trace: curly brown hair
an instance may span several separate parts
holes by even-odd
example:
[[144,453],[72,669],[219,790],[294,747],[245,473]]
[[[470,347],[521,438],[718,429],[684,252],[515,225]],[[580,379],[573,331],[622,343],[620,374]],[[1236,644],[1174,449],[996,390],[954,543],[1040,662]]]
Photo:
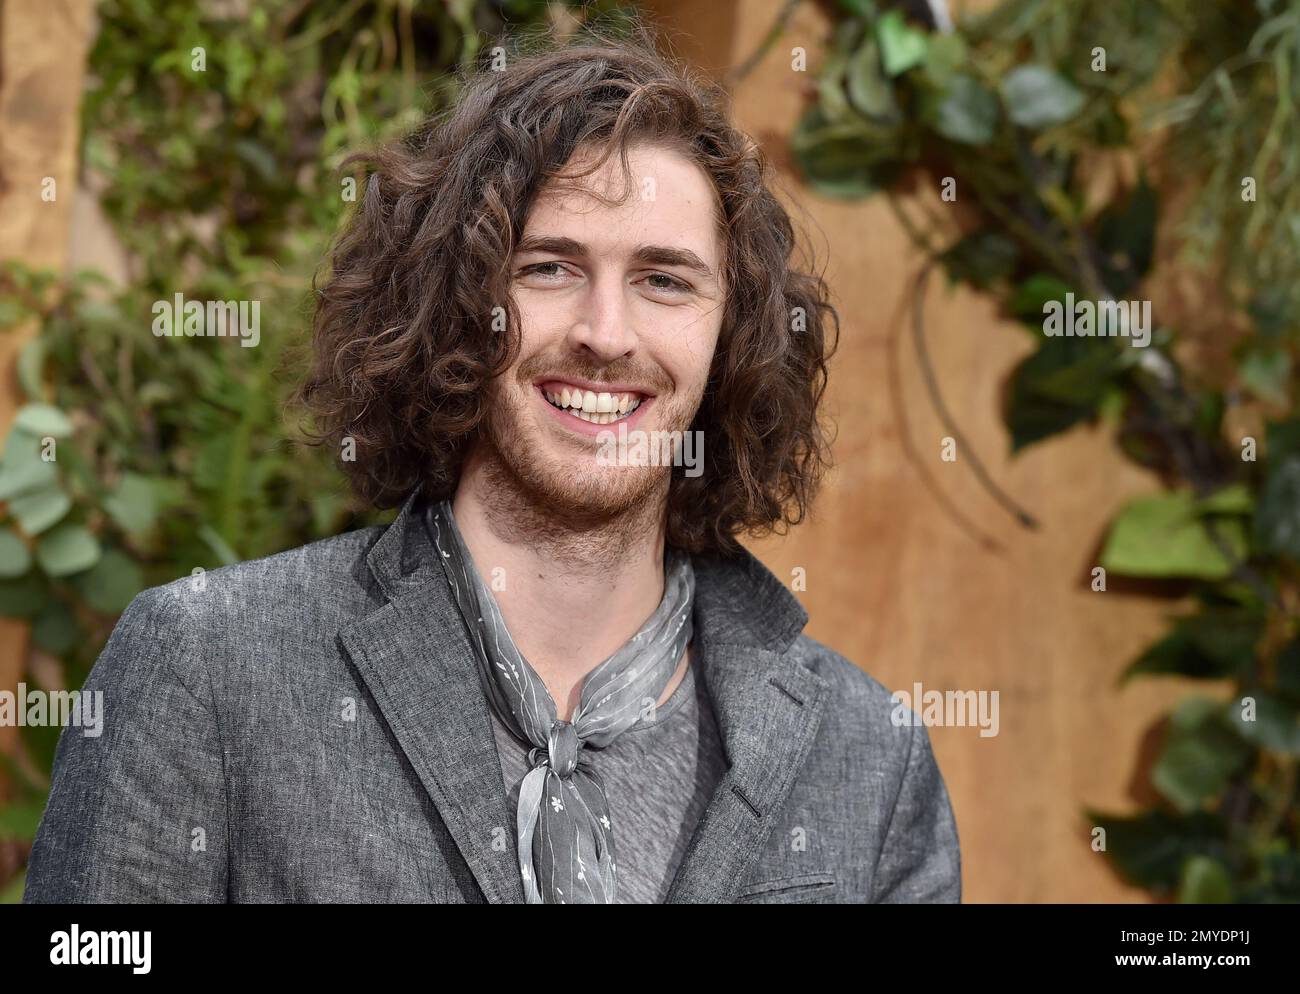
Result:
[[[797,244],[788,214],[768,188],[770,166],[755,142],[730,125],[726,92],[664,55],[649,28],[636,24],[616,37],[597,31],[566,42],[515,39],[505,69],[484,66],[466,77],[459,100],[402,141],[348,158],[371,166],[364,194],[330,254],[331,275],[317,292],[311,367],[296,396],[315,419],[312,441],[338,447],[351,437],[356,459],[341,463],[358,498],[378,508],[395,507],[418,485],[429,500],[451,496],[464,458],[488,413],[486,383],[510,367],[518,351],[518,316],[509,292],[510,260],[535,196],[580,147],[601,150],[600,163],[617,150],[626,171],[628,146],[644,142],[681,149],[712,179],[722,208],[726,297],[718,345],[693,429],[709,439],[708,472],[691,478],[675,470],[669,487],[666,542],[692,552],[734,552],[738,535],[780,532],[803,519],[829,462],[829,438],[819,419],[829,360],[838,340],[839,320],[822,277],[792,263]],[[508,313],[504,332],[492,318],[499,305]]]

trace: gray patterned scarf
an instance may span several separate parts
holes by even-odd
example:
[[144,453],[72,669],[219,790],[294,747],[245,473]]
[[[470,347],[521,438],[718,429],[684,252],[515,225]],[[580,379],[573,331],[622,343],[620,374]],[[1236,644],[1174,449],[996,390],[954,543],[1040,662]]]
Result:
[[613,903],[617,892],[614,838],[605,791],[587,756],[585,746],[603,748],[639,719],[642,708],[659,700],[692,637],[694,575],[688,555],[671,548],[667,549],[664,596],[655,612],[625,645],[589,672],[582,683],[580,701],[571,722],[559,721],[557,708],[545,684],[515,646],[492,593],[479,574],[459,532],[448,500],[429,507],[426,521],[455,598],[476,644],[481,682],[496,716],[519,738],[531,744],[529,771],[518,786],[517,837],[521,876],[528,903]]

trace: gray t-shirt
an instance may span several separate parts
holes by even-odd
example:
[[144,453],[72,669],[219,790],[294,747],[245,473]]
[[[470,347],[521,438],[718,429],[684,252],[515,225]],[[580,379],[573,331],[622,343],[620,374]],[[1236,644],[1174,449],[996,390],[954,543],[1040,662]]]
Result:
[[[695,666],[689,663],[681,683],[652,716],[643,717],[602,749],[583,747],[604,787],[608,799],[617,867],[617,903],[663,903],[696,826],[726,767],[724,749],[704,683],[695,679]],[[489,707],[512,814],[517,810],[518,785],[529,770],[527,755],[530,747],[520,742]]]

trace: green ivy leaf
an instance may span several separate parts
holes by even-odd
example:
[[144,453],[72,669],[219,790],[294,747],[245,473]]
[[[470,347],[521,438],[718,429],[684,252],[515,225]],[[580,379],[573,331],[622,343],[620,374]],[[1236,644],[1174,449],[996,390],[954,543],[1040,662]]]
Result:
[[995,230],[983,228],[965,236],[941,255],[940,260],[950,280],[954,282],[965,282],[981,289],[986,289],[1011,275],[1019,258],[1019,251],[1014,241]]
[[1152,785],[1180,810],[1186,812],[1198,809],[1203,802],[1215,796],[1226,786],[1228,781],[1247,761],[1253,750],[1234,733],[1225,720],[1222,703],[1206,698],[1190,698],[1181,702],[1171,717],[1168,735],[1163,750],[1152,771]]
[[35,403],[24,405],[17,413],[14,424],[30,434],[42,438],[48,436],[62,438],[71,435],[74,426],[63,411],[52,405]]
[[101,550],[99,543],[91,532],[83,526],[65,523],[42,535],[36,546],[36,558],[42,569],[48,576],[57,577],[68,576],[91,568],[99,561]]
[[48,601],[32,621],[32,638],[37,645],[56,656],[60,656],[69,651],[76,643],[79,636],[79,630],[73,612],[63,600],[55,598]]
[[[1247,688],[1228,708],[1228,722],[1242,739],[1258,747],[1290,755],[1300,755],[1300,711],[1295,704],[1281,696],[1261,688]],[[1253,698],[1254,710],[1252,720],[1247,720],[1243,698]]]
[[889,77],[895,77],[923,62],[927,53],[927,36],[906,23],[901,12],[897,10],[889,10],[877,21],[876,30],[884,71]]
[[995,136],[999,113],[997,96],[970,76],[958,74],[952,77],[945,92],[929,113],[936,131],[942,136],[954,142],[977,146],[989,144]]
[[46,602],[48,595],[45,581],[37,573],[30,573],[19,578],[0,580],[0,616],[28,618],[38,613]]
[[1183,865],[1190,856],[1202,854],[1224,859],[1229,852],[1226,826],[1217,815],[1198,811],[1184,816],[1159,809],[1132,816],[1113,816],[1094,811],[1087,812],[1090,823],[1105,830],[1106,851],[1124,877],[1131,883],[1158,891],[1169,892],[1180,883]]
[[1064,306],[1071,288],[1057,277],[1048,274],[1036,273],[1025,279],[1016,289],[1010,303],[1010,310],[1016,317],[1030,325],[1035,331],[1042,332],[1046,317],[1044,309],[1045,305],[1052,301],[1060,302]]
[[1220,679],[1234,677],[1247,671],[1256,658],[1255,648],[1264,632],[1265,618],[1260,612],[1238,607],[1208,607],[1195,615],[1175,619],[1172,630],[1140,655],[1127,669],[1120,679],[1121,684],[1138,675],[1173,675],[1201,679]]
[[135,596],[146,586],[140,566],[126,554],[116,549],[107,549],[94,567],[76,579],[76,586],[91,608],[105,614],[117,614],[124,610]]
[[1236,561],[1245,557],[1247,550],[1245,527],[1239,519],[1229,518],[1216,522],[1216,529],[1234,557],[1228,559],[1207,533],[1196,499],[1185,490],[1134,499],[1126,505],[1112,524],[1101,558],[1101,564],[1107,571],[1126,576],[1149,578],[1190,578],[1220,580],[1229,577]]
[[103,502],[104,509],[123,530],[129,533],[146,532],[155,522],[158,510],[158,502],[154,481],[147,477],[128,472],[123,474],[118,484]]
[[1229,515],[1233,514],[1246,515],[1253,513],[1256,501],[1250,489],[1245,483],[1234,483],[1221,488],[1195,502],[1198,513],[1204,515],[1208,514]]
[[16,364],[16,368],[20,384],[25,394],[33,398],[40,396],[43,388],[42,373],[46,348],[46,340],[38,336],[30,339],[20,351]]
[[3,455],[0,459],[0,500],[10,500],[15,496],[55,486],[58,476],[55,463],[41,458],[42,441],[16,424],[7,437]]
[[816,85],[818,94],[817,104],[808,110],[806,117],[816,117],[821,123],[832,122],[842,122],[852,117],[852,110],[845,89],[849,58],[853,50],[841,49],[838,45],[829,52],[818,76]]
[[1002,81],[1001,94],[1011,120],[1018,125],[1029,128],[1042,128],[1065,122],[1075,116],[1084,105],[1084,95],[1071,83],[1050,69],[1040,65],[1024,65],[1012,70]]
[[1285,840],[1279,837],[1275,837],[1266,844],[1266,851],[1260,860],[1259,879],[1243,888],[1236,898],[1237,903],[1300,903],[1300,851],[1288,849]]
[[846,71],[846,84],[850,101],[857,110],[869,117],[889,120],[898,118],[898,107],[894,97],[893,86],[881,71],[877,46],[870,41],[865,41],[849,59]]
[[1154,257],[1158,202],[1155,192],[1143,175],[1127,198],[1120,202],[1109,204],[1100,214],[1095,224],[1095,239],[1099,250],[1102,281],[1117,299],[1128,293],[1149,271]]
[[11,579],[22,576],[31,568],[31,557],[28,547],[21,537],[9,528],[2,528],[0,532],[0,578]]
[[861,119],[843,123],[827,123],[814,107],[801,122],[793,137],[792,146],[795,158],[806,180],[813,189],[826,196],[845,199],[858,199],[875,192],[879,187],[872,168],[885,157],[887,146],[874,142],[871,130]]
[[1254,519],[1254,531],[1257,544],[1261,550],[1293,559],[1300,559],[1300,455],[1285,455],[1279,461],[1271,462],[1258,501],[1258,509]]
[[1194,855],[1188,859],[1184,865],[1179,890],[1179,902],[1190,904],[1224,904],[1232,902],[1232,883],[1227,868],[1219,861],[1203,855]]
[[925,72],[934,86],[945,90],[953,77],[967,61],[968,53],[966,42],[960,34],[954,32],[943,34],[929,35],[925,63]]
[[12,498],[9,503],[9,509],[26,535],[35,536],[46,530],[64,517],[72,506],[71,500],[61,488],[51,487],[31,492]]
[[1095,415],[1119,369],[1117,354],[1106,339],[1054,337],[1045,337],[1036,352],[1020,363],[1012,374],[1005,417],[1012,436],[1013,452],[1066,429]]

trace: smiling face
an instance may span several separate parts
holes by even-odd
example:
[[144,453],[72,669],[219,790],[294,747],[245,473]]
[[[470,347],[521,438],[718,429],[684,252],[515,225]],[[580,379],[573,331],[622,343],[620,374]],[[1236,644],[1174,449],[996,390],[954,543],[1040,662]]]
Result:
[[[719,234],[717,198],[707,174],[680,152],[644,144],[628,149],[632,195],[622,198],[624,177],[616,154],[579,184],[623,203],[605,204],[583,191],[547,185],[537,197],[511,263],[513,296],[521,319],[521,347],[514,365],[491,383],[492,407],[484,440],[492,460],[537,507],[567,508],[575,517],[608,518],[668,492],[669,466],[611,465],[599,457],[601,432],[687,431],[701,402],[723,317],[723,244]],[[593,154],[583,151],[568,164],[571,169],[588,166]]]

